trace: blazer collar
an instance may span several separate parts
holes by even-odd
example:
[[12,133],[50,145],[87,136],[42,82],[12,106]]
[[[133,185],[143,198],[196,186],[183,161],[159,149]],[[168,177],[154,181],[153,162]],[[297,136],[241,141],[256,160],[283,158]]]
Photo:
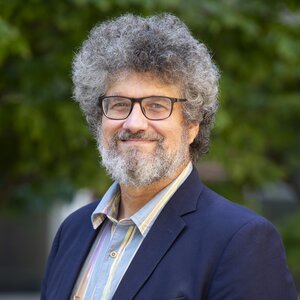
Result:
[[156,220],[137,252],[121,281],[113,297],[113,300],[121,299],[125,294],[128,299],[133,299],[136,294],[151,274],[172,244],[184,228],[186,226],[182,216],[188,213],[195,211],[197,207],[197,202],[203,187],[201,183],[196,169],[194,168],[192,172],[186,180],[175,193],[166,205]]

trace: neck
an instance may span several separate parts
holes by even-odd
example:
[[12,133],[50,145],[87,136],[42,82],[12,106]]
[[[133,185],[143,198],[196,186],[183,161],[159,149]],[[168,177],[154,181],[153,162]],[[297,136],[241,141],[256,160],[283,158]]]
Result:
[[165,178],[146,186],[140,187],[131,186],[122,184],[120,184],[121,196],[121,201],[120,203],[118,219],[129,218],[139,210],[158,193],[169,184],[176,178],[177,178],[187,165],[187,163],[178,168],[172,177]]

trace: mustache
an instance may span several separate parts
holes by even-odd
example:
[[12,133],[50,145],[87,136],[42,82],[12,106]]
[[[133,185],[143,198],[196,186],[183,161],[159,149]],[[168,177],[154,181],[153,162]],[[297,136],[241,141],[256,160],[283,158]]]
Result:
[[139,131],[135,133],[133,133],[129,131],[126,130],[125,132],[124,130],[117,133],[116,132],[115,138],[118,140],[124,141],[132,139],[139,140],[137,139],[145,140],[162,142],[164,139],[165,138],[161,135],[157,133],[146,133],[143,131]]

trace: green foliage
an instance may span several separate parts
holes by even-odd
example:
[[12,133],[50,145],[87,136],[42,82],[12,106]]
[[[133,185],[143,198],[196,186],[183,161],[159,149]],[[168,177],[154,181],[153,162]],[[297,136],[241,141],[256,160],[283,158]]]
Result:
[[229,176],[227,184],[239,195],[243,184],[256,186],[268,181],[278,179],[289,180],[299,168],[299,142],[298,124],[300,113],[299,90],[300,68],[300,40],[299,3],[294,1],[279,1],[265,2],[257,0],[249,1],[234,0],[230,1],[166,0],[70,0],[66,1],[18,0],[6,1],[0,3],[0,64],[1,68],[0,93],[0,117],[1,169],[0,188],[1,206],[5,208],[35,209],[58,198],[68,198],[77,187],[92,187],[99,193],[105,190],[109,182],[98,162],[99,160],[95,145],[77,105],[71,101],[71,87],[70,73],[72,57],[91,28],[98,22],[128,12],[146,15],[166,11],[172,12],[185,21],[195,36],[207,44],[222,72],[220,102],[220,109],[213,134],[211,152],[205,159],[218,161],[224,166]]

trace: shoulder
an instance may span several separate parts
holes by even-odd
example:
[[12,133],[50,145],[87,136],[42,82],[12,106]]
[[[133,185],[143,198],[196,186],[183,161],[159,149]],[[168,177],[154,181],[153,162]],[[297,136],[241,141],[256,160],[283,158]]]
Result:
[[243,206],[226,199],[204,186],[199,196],[197,207],[193,219],[197,221],[197,226],[193,223],[194,229],[198,234],[200,243],[205,239],[205,248],[207,253],[209,253],[208,260],[213,255],[213,272],[209,289],[209,299],[233,299],[232,295],[236,295],[236,299],[270,299],[296,299],[294,283],[287,267],[285,252],[280,236],[275,227],[272,223],[255,212]]
[[225,250],[228,245],[233,245],[239,250],[239,245],[243,243],[249,247],[255,246],[258,240],[269,247],[275,244],[282,248],[281,239],[274,225],[269,221],[257,213],[246,207],[233,202],[216,193],[203,184],[199,181],[197,185],[201,186],[199,193],[194,197],[195,187],[185,191],[185,202],[194,201],[194,209],[182,215],[183,221],[185,222],[189,236],[196,240],[201,247],[203,240],[205,240],[205,247],[209,252],[214,253],[218,251],[218,257]]
[[224,234],[228,238],[232,238],[237,233],[247,233],[251,228],[254,230],[269,230],[273,232],[278,236],[275,226],[268,220],[254,211],[244,206],[231,201],[225,198],[211,190],[208,187],[204,186],[198,200],[196,215],[204,220],[208,223],[211,230],[217,232]]
[[210,246],[212,250],[216,245],[220,246],[209,291],[210,299],[228,299],[227,295],[236,295],[236,299],[241,298],[247,295],[246,299],[296,299],[294,283],[287,267],[285,252],[281,238],[274,225],[268,220],[247,208],[225,199],[206,188],[202,191],[207,199],[210,199],[211,205],[207,210],[212,224],[210,234],[214,240]]
[[195,231],[201,231],[204,227],[207,230],[220,234],[230,235],[237,231],[245,225],[249,223],[250,224],[259,223],[274,228],[270,222],[255,212],[243,206],[226,199],[212,190],[202,183],[195,167],[187,179],[177,191],[172,198],[169,205],[180,215],[182,216],[187,225],[191,226]]
[[225,222],[229,224],[228,225],[236,223],[245,224],[254,219],[260,222],[265,222],[270,223],[267,220],[254,211],[244,206],[227,199],[213,191],[204,185],[202,191],[198,199],[198,211],[205,211],[208,216],[213,217],[221,222]]
[[57,252],[60,248],[64,249],[69,247],[74,241],[80,238],[85,237],[89,234],[93,233],[94,231],[91,220],[91,215],[94,210],[99,202],[96,201],[91,203],[80,208],[72,213],[63,221],[58,230],[54,239],[51,250],[50,257],[55,257]]

